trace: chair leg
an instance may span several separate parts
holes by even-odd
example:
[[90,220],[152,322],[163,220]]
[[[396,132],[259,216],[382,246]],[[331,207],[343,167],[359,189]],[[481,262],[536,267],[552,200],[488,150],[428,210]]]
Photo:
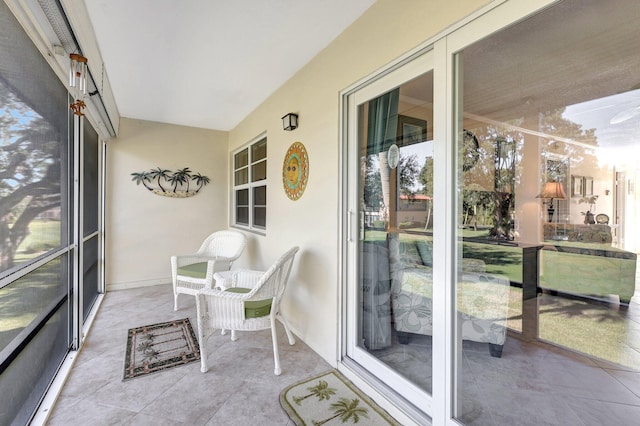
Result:
[[[231,340],[236,342],[237,338],[235,330],[230,330],[231,332]],[[225,329],[221,329],[221,335],[225,335],[227,334],[227,330]]]
[[295,339],[292,333],[291,332],[287,322],[286,321],[282,316],[278,314],[277,317],[284,327],[287,335],[288,341],[290,345],[294,345],[295,343]]
[[177,311],[178,309],[178,294],[180,293],[174,292],[174,311]]
[[197,320],[198,338],[200,352],[201,364],[201,372],[205,374],[208,370],[207,364],[206,341],[208,338],[207,334],[205,330],[206,313],[205,302],[198,297],[196,297]]
[[275,316],[271,316],[270,320],[271,324],[272,339],[273,343],[274,361],[275,365],[274,374],[279,376],[281,373],[281,369],[278,350],[277,337],[276,325]]

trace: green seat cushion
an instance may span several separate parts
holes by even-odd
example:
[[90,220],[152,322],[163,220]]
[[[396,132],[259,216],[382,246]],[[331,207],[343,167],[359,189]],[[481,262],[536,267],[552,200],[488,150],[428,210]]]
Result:
[[199,262],[201,263],[196,263],[179,267],[177,269],[177,275],[187,276],[189,277],[202,279],[206,278],[207,266],[207,262]]
[[[269,315],[271,307],[272,301],[270,298],[265,300],[247,301],[244,302],[245,308],[245,318],[257,318]],[[249,293],[251,289],[239,287],[233,287],[225,290],[225,291],[235,293]]]

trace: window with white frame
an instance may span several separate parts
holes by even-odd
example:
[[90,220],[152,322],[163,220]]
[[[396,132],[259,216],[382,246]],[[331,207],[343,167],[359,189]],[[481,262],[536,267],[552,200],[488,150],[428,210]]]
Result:
[[262,231],[266,230],[267,180],[267,137],[260,137],[257,141],[234,153],[233,158],[233,208],[234,214],[233,225],[241,227]]

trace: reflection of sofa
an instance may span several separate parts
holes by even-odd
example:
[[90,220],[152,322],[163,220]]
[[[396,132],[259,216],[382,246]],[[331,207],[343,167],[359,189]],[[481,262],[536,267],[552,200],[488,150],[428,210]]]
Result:
[[610,301],[619,298],[621,302],[628,304],[635,291],[636,281],[637,253],[632,252],[604,245],[600,248],[595,244],[588,245],[575,242],[558,242],[554,244],[546,244],[540,254],[540,270],[543,272],[540,277],[540,286],[545,290],[552,290],[571,295],[590,299]]
[[362,336],[364,345],[370,350],[382,349],[391,345],[391,316],[389,262],[388,250],[383,240],[382,242],[367,242],[363,244],[361,269],[362,283],[361,291],[362,305]]
[[543,227],[544,236],[544,240],[575,241],[589,243],[611,244],[612,240],[612,236],[611,227],[605,224],[581,224],[545,223]]
[[[391,301],[394,324],[402,343],[407,341],[408,333],[432,335],[432,279],[430,243],[424,241],[410,242],[400,241],[397,234],[388,234],[389,258],[389,270],[391,278]],[[463,261],[463,271],[457,282],[458,300],[457,305],[459,325],[462,339],[489,344],[491,356],[500,357],[506,337],[506,321],[508,312],[509,280],[504,277],[484,273],[484,262],[474,259]]]

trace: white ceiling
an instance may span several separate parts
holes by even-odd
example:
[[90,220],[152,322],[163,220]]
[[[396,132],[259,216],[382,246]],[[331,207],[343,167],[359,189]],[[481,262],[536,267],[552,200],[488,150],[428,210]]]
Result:
[[85,0],[118,108],[121,116],[219,130],[230,130],[325,47],[375,2],[373,0]]

